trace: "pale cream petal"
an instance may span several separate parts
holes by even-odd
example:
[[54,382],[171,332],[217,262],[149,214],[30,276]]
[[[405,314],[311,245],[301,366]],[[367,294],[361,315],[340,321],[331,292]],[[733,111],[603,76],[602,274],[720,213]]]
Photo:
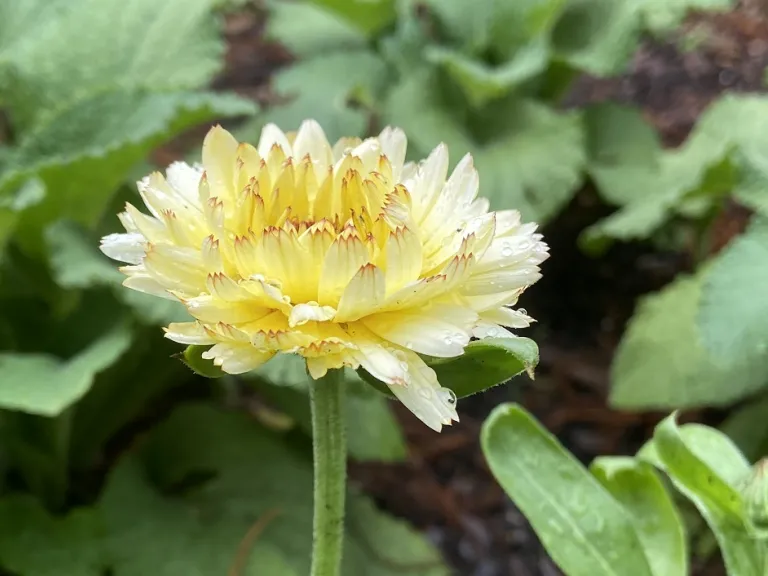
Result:
[[427,307],[372,315],[360,320],[368,329],[383,339],[418,353],[438,357],[453,357],[461,355],[469,342],[473,327],[479,318],[476,312],[460,306],[447,304],[438,304]]
[[203,171],[202,165],[191,166],[184,162],[177,161],[170,164],[166,170],[166,178],[169,185],[188,202],[199,207],[201,206],[199,195],[199,186]]
[[182,299],[190,314],[202,322],[209,323],[223,322],[229,324],[238,324],[256,321],[270,314],[272,310],[255,304],[251,301],[241,302],[228,302],[207,294],[203,294],[196,297]]
[[336,238],[328,250],[323,262],[318,291],[318,302],[323,305],[337,307],[342,294],[347,285],[360,268],[369,262],[369,251],[357,235],[352,233],[348,234],[343,233]]
[[521,309],[515,310],[505,307],[500,307],[485,311],[480,314],[480,318],[485,321],[516,329],[525,328],[535,321],[532,317],[528,316],[525,310]]
[[407,138],[404,132],[399,128],[394,128],[388,126],[380,133],[379,137],[382,153],[386,155],[392,167],[392,175],[394,182],[400,182],[406,155],[407,145]]
[[385,280],[383,272],[377,267],[370,263],[361,267],[347,285],[339,301],[338,310],[334,318],[335,322],[351,322],[373,312],[384,301],[385,293]]
[[100,250],[107,256],[112,259],[131,264],[140,264],[144,257],[147,246],[147,242],[144,236],[138,233],[128,233],[124,234],[111,234],[106,236],[101,239]]
[[209,193],[211,197],[220,196],[224,199],[232,198],[235,179],[235,167],[238,142],[231,134],[220,126],[214,126],[205,137],[202,149],[202,162],[205,172],[208,192],[203,194],[198,190],[201,203],[207,200],[204,196]]
[[[444,144],[440,144],[432,152],[427,159],[420,164],[414,177],[404,182],[413,200],[414,217],[419,224],[430,214],[435,205],[444,185],[448,167],[448,150]],[[449,213],[444,214],[433,214],[434,218],[446,217]]]
[[305,324],[310,321],[321,322],[327,321],[333,319],[336,314],[336,310],[332,307],[328,306],[321,306],[313,302],[311,303],[303,303],[295,305],[292,309],[289,315],[288,322],[291,328]]
[[160,244],[151,246],[147,252],[144,261],[144,265],[147,271],[151,275],[168,289],[182,292],[186,294],[199,294],[205,290],[207,273],[204,266],[201,253],[192,248]]
[[122,285],[133,290],[155,296],[170,300],[178,300],[175,296],[168,292],[166,288],[159,283],[156,279],[146,274],[135,274],[127,278],[123,281]]
[[342,137],[333,146],[332,150],[333,156],[335,162],[339,161],[345,154],[348,154],[363,141],[357,137]]
[[451,390],[441,387],[433,370],[427,366],[421,358],[415,353],[404,353],[402,362],[406,365],[409,377],[406,385],[395,384],[389,384],[389,388],[396,397],[419,419],[435,431],[440,432],[443,425],[449,425],[454,421],[460,421],[456,409],[456,396]]
[[284,132],[274,124],[268,123],[263,128],[261,133],[259,142],[257,147],[259,155],[263,158],[268,158],[274,145],[278,145],[286,156],[292,156],[292,148],[290,143]]
[[360,364],[348,353],[337,353],[323,356],[311,357],[306,357],[307,369],[310,375],[314,379],[319,379],[326,375],[328,370],[346,367],[357,369]]
[[315,120],[305,120],[301,125],[297,133],[296,138],[293,144],[293,155],[296,159],[300,159],[309,154],[315,167],[315,172],[318,178],[333,164],[333,155],[331,147],[321,126]]
[[164,328],[165,333],[165,337],[177,343],[189,345],[205,345],[217,343],[216,341],[203,327],[199,322],[186,322],[184,323],[172,323],[166,328]]
[[515,338],[514,334],[502,326],[493,322],[489,322],[482,319],[473,329],[473,336],[478,339],[493,338]]
[[523,266],[516,268],[486,272],[481,274],[472,274],[470,278],[462,284],[462,293],[468,296],[496,294],[495,293],[511,291],[526,287],[533,284],[541,278],[538,266],[532,265],[530,266]]
[[358,158],[362,161],[363,173],[373,172],[377,166],[379,157],[382,153],[380,144],[378,140],[374,138],[368,138],[352,150],[350,154]]
[[422,245],[417,234],[406,228],[399,228],[389,234],[384,250],[386,265],[386,293],[390,295],[405,286],[419,279],[423,264]]
[[248,372],[257,368],[266,362],[274,356],[274,351],[262,351],[248,344],[234,343],[219,343],[203,353],[202,357],[206,359],[212,359],[215,366],[220,366],[223,371],[230,374],[240,374]]

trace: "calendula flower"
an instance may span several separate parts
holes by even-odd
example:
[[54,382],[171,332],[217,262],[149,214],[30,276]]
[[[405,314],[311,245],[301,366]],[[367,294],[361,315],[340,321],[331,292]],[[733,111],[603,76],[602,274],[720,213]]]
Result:
[[125,287],[182,302],[196,321],[168,325],[166,337],[183,344],[212,345],[204,355],[231,375],[253,370],[279,353],[303,355],[312,378],[320,378],[330,369],[361,366],[384,383],[420,419],[435,430],[458,419],[453,392],[441,387],[434,372],[418,354],[447,358],[461,355],[471,338],[513,336],[506,328],[525,328],[533,320],[522,310],[512,310],[523,290],[540,278],[539,265],[549,254],[534,224],[522,224],[518,211],[489,212],[489,201],[478,197],[479,178],[469,154],[463,158],[448,178],[448,150],[442,143],[422,163],[405,163],[407,139],[401,129],[385,128],[376,139],[345,138],[331,147],[318,123],[306,120],[295,134],[286,134],[272,124],[264,127],[257,147],[239,142],[221,126],[211,129],[203,143],[201,167],[178,162],[169,165],[165,177],[155,172],[137,184],[150,216],[129,205],[119,217],[127,233],[105,236],[100,249],[111,258],[127,263]]

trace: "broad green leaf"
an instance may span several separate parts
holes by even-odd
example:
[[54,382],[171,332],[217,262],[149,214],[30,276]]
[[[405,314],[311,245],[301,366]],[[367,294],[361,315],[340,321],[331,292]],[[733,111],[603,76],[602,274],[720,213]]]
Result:
[[299,57],[312,57],[325,52],[342,49],[358,49],[365,46],[366,38],[364,34],[332,11],[309,2],[287,2],[283,0],[269,2],[269,16],[267,20],[265,33],[268,39],[278,41]]
[[191,317],[180,302],[156,297],[122,287],[124,276],[118,272],[119,264],[109,259],[98,250],[98,239],[73,222],[61,220],[45,229],[45,238],[54,280],[58,286],[67,289],[87,289],[103,286],[111,288],[118,299],[132,309],[138,319],[147,324],[154,325],[188,321]]
[[[231,573],[239,557],[238,576],[301,576],[309,573],[312,532],[312,464],[308,449],[267,430],[243,415],[194,404],[179,410],[150,435],[142,454],[145,465],[136,454],[127,455],[110,474],[100,500],[92,507],[77,510],[54,520],[31,501],[16,498],[0,500],[0,566],[27,576],[101,576],[105,571],[116,576],[206,576]],[[343,576],[394,576],[410,572],[424,576],[448,574],[436,551],[426,540],[404,524],[378,511],[368,500],[351,492],[348,499]]]
[[654,409],[687,408],[706,406],[725,406],[760,389],[765,383],[762,377],[742,367],[724,367],[715,362],[699,340],[697,317],[702,287],[702,274],[690,277],[682,276],[658,293],[647,296],[642,299],[622,339],[612,365],[610,402],[613,406],[624,409]]
[[[392,462],[402,460],[406,455],[406,447],[401,429],[390,408],[389,400],[366,385],[354,371],[345,368],[345,380],[346,398],[344,403],[347,432],[347,445],[350,457],[363,461]],[[295,358],[300,362],[302,380],[293,384],[287,382],[258,386],[259,393],[264,396],[273,407],[290,417],[297,426],[306,434],[312,436],[311,413],[306,386],[315,384],[309,381],[303,359],[291,354],[285,358]],[[253,373],[266,383],[273,380],[261,376],[263,372],[258,370]]]
[[128,349],[131,341],[131,332],[128,326],[119,324],[97,339],[88,347],[78,354],[66,361],[44,353],[22,353],[4,352],[0,353],[0,407],[7,409],[54,417],[76,401],[86,393],[92,384],[95,376],[114,362]]
[[636,0],[617,2],[613,0],[570,0],[562,13],[552,34],[553,51],[560,58],[575,68],[593,74],[604,76],[616,75],[623,72],[638,44],[641,31],[640,15]]
[[[717,538],[729,575],[734,576],[762,576],[765,567],[761,549],[762,543],[752,539],[747,531],[739,485],[749,475],[750,466],[738,450],[726,436],[715,430],[699,425],[690,425],[679,429],[673,414],[657,426],[653,440],[658,457],[675,485],[697,508],[707,522]],[[683,433],[687,428],[696,432]]]
[[68,108],[24,136],[7,160],[0,179],[0,197],[13,191],[31,177],[40,177],[48,191],[43,201],[23,212],[18,226],[20,238],[30,252],[39,252],[42,248],[42,229],[55,219],[69,218],[88,227],[96,223],[113,192],[123,180],[131,167],[157,145],[185,129],[218,117],[250,114],[255,110],[252,104],[237,97],[202,93],[146,94],[118,92],[103,94]]
[[90,288],[96,286],[112,286],[119,285],[125,277],[118,270],[118,265],[99,252],[96,244],[83,229],[72,223],[64,220],[59,220],[45,230],[45,237],[50,257],[50,265],[56,282],[60,287],[68,289],[77,289]]
[[450,388],[459,398],[477,393],[507,381],[525,371],[532,377],[539,360],[539,350],[535,342],[526,338],[487,338],[472,342],[466,347],[464,355],[454,358],[427,358],[428,363],[435,371],[442,386]]
[[[216,476],[184,497],[169,501],[177,512],[171,526],[161,524],[151,516],[156,507],[132,504],[130,499],[114,491],[107,498],[122,526],[130,526],[141,542],[131,546],[116,534],[115,545],[124,550],[125,560],[133,569],[123,574],[204,575],[224,573],[232,560],[237,544],[253,524],[271,509],[280,512],[258,538],[259,544],[272,547],[279,551],[297,575],[309,573],[311,537],[312,467],[308,452],[263,429],[242,415],[225,413],[206,406],[193,406],[176,412],[152,437],[146,454],[150,473],[161,489],[176,485],[193,473],[212,473]],[[404,525],[379,513],[363,498],[350,493],[346,523],[347,530],[343,575],[391,576],[408,570],[409,566],[418,566],[424,576],[446,573],[432,546]],[[245,574],[261,574],[258,551],[250,554]],[[196,569],[189,552],[199,548],[199,561],[208,558],[206,565]],[[180,569],[178,562],[189,562],[189,570]],[[140,558],[135,550],[145,547]]]
[[396,15],[395,0],[310,0],[315,4],[337,14],[368,35],[372,35],[393,22]]
[[650,465],[627,457],[600,457],[591,464],[590,471],[624,508],[632,519],[654,576],[688,576],[688,557],[683,522],[670,495],[656,473]]
[[751,225],[747,232],[733,240],[705,272],[698,316],[698,324],[703,343],[717,362],[727,368],[744,366],[768,384],[768,325],[760,320],[768,311],[768,300],[761,288],[768,285],[768,221],[756,220]]
[[691,217],[699,217],[713,206],[715,202],[738,186],[745,166],[756,166],[763,162],[764,151],[768,146],[768,98],[757,96],[729,95],[722,98],[705,111],[688,139],[680,148],[662,153],[659,157],[659,169],[641,172],[630,164],[625,172],[619,166],[612,174],[612,182],[633,180],[631,187],[623,186],[636,200],[625,204],[622,209],[587,230],[582,240],[587,248],[598,248],[610,238],[625,240],[646,238],[676,214]]
[[[0,37],[0,97],[9,107],[15,123],[30,126],[33,118],[38,119],[82,99],[89,99],[99,93],[115,90],[146,89],[156,91],[198,87],[207,84],[220,67],[224,45],[218,37],[217,19],[210,14],[212,0],[168,0],[159,5],[152,0],[72,0],[52,2],[45,0],[27,0],[23,2],[3,2],[0,8],[0,23],[7,18],[23,26],[23,35],[4,27],[0,31],[10,37]],[[97,125],[107,121],[95,120]]]
[[426,50],[425,56],[428,61],[441,65],[457,84],[462,88],[470,102],[476,107],[480,107],[490,100],[497,99],[510,93],[518,86],[544,71],[548,63],[549,52],[546,44],[537,41],[522,48],[508,61],[496,67],[491,67],[480,61],[466,56],[456,50],[438,47],[431,47]]
[[768,420],[766,416],[768,412],[768,395],[758,399],[752,399],[740,408],[732,412],[719,428],[726,435],[734,442],[749,461],[754,462],[768,455]]
[[601,195],[611,204],[622,205],[639,200],[648,194],[647,183],[647,175],[659,171],[659,157],[662,151],[658,137],[653,127],[644,120],[639,110],[612,103],[605,103],[588,107],[584,116],[588,156],[588,170],[595,182]]
[[492,472],[502,487],[527,518],[552,558],[568,576],[652,576],[652,572],[630,516],[602,485],[539,424],[519,406],[507,404],[496,407],[482,427],[482,447]]
[[52,517],[33,497],[26,495],[13,495],[0,500],[0,568],[25,576],[102,576],[105,564],[104,551],[96,544],[103,535],[103,526],[97,513],[90,509],[76,510],[62,517]]
[[471,152],[481,177],[481,194],[489,199],[493,209],[518,208],[526,220],[545,221],[559,211],[571,198],[580,181],[585,158],[582,124],[579,116],[573,113],[559,113],[534,101],[516,100],[502,102],[488,111],[489,122],[493,125],[491,134],[481,142],[474,141],[467,126],[463,125],[460,118],[442,101],[433,77],[426,75],[412,76],[392,91],[385,107],[385,120],[406,130],[410,142],[423,155],[441,141],[448,145],[452,158],[458,160],[464,153]]
[[384,62],[377,56],[368,52],[353,51],[349,52],[326,54],[299,62],[276,75],[274,81],[274,91],[290,100],[287,104],[276,106],[257,119],[259,126],[248,126],[240,132],[250,131],[255,139],[262,123],[273,122],[285,130],[296,130],[304,119],[312,118],[319,121],[331,143],[344,136],[364,136],[367,129],[368,115],[364,109],[351,105],[351,100],[370,100],[384,85],[386,74]]
[[[538,347],[534,341],[526,338],[488,338],[472,342],[466,347],[463,355],[452,358],[442,358],[424,357],[427,364],[434,370],[441,385],[452,390],[460,398],[474,394],[503,383],[525,371],[531,378],[539,360]],[[386,395],[394,397],[388,387],[366,371],[361,368],[357,371],[362,379],[373,387]]]

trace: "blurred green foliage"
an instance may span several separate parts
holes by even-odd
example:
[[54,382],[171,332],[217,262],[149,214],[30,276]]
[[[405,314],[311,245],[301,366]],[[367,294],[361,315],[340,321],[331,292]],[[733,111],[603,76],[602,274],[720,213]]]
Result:
[[[239,574],[299,575],[308,572],[311,537],[311,456],[304,368],[300,367],[297,386],[279,362],[240,383],[230,379],[213,382],[198,378],[174,356],[181,350],[163,338],[159,326],[188,317],[181,305],[121,288],[122,275],[98,249],[98,237],[120,230],[116,214],[125,202],[141,201],[131,180],[157,147],[192,127],[254,115],[256,104],[231,94],[204,91],[223,66],[222,9],[241,5],[214,0],[128,0],[33,0],[0,3],[0,104],[5,120],[0,138],[0,571],[22,576],[64,575],[223,574],[236,565]],[[406,526],[377,511],[367,499],[353,493],[350,500],[344,573],[386,575],[416,568],[421,575],[445,574],[442,562],[432,546]],[[393,461],[405,458],[405,444],[387,400],[350,374],[348,409],[352,458]],[[234,394],[249,396],[238,401],[240,412],[215,408]],[[249,532],[258,528],[262,534],[249,544]]]

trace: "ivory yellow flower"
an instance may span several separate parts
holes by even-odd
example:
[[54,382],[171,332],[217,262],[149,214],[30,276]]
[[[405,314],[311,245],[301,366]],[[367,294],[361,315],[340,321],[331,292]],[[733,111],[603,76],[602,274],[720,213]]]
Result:
[[318,379],[330,369],[361,366],[385,384],[416,416],[435,430],[458,419],[453,392],[439,385],[435,373],[419,356],[450,357],[459,356],[472,338],[512,335],[503,327],[523,328],[532,321],[523,310],[512,310],[520,294],[540,277],[539,265],[549,254],[534,224],[522,224],[518,211],[489,212],[488,200],[478,197],[479,178],[469,154],[463,158],[448,178],[448,150],[442,143],[421,163],[405,163],[407,139],[401,129],[385,128],[376,139],[344,138],[331,147],[318,123],[308,120],[292,135],[271,124],[264,127],[257,147],[239,142],[221,126],[211,129],[203,143],[201,167],[178,162],[169,165],[165,177],[155,172],[137,184],[150,216],[129,205],[119,217],[127,233],[105,236],[100,247],[107,256],[129,264],[121,269],[128,288],[182,302],[196,321],[170,324],[165,330],[167,338],[183,344],[213,345],[204,355],[232,375],[253,370],[280,352],[304,356],[310,375]]

